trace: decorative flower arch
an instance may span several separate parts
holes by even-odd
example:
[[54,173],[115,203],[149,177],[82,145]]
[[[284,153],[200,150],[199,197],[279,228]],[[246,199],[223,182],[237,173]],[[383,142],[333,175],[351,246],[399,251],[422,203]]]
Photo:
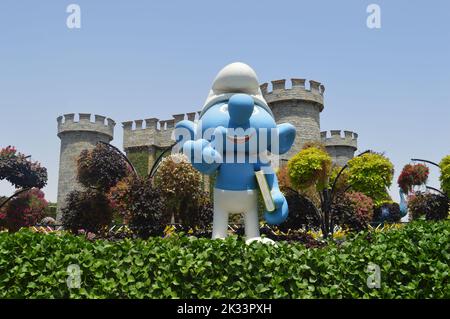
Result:
[[6,180],[12,184],[18,190],[4,202],[0,204],[0,208],[2,207],[13,198],[24,192],[29,190],[32,188],[42,189],[47,183],[47,170],[37,162],[30,162],[29,157],[18,152],[14,147],[9,146],[0,150],[0,180]]

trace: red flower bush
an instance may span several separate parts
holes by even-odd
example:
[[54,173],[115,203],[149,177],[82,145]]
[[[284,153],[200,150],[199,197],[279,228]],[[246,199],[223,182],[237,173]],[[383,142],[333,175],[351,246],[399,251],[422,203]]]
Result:
[[0,150],[0,180],[6,179],[8,181],[17,188],[30,188],[34,187],[39,188],[43,188],[47,182],[47,170],[37,162],[31,162],[25,155],[18,153],[14,147],[9,146]]
[[362,223],[366,224],[372,221],[374,209],[374,204],[372,199],[362,193],[358,192],[350,192],[345,194],[345,197],[350,201],[352,206],[354,210],[355,217]]
[[338,196],[332,206],[334,224],[343,226],[352,230],[358,231],[366,229],[369,223],[372,221],[374,213],[374,203],[372,199],[366,195],[360,192],[349,192]]
[[400,188],[404,193],[408,193],[412,191],[412,187],[415,186],[422,185],[426,183],[429,175],[429,169],[426,165],[422,164],[416,164],[414,165],[408,164],[404,166],[404,167],[398,179],[398,184]]
[[0,223],[11,232],[16,232],[22,227],[30,226],[35,224],[44,217],[46,207],[47,209],[48,203],[44,197],[44,193],[40,190],[36,188],[31,189],[31,190],[21,194],[9,202],[0,212]]

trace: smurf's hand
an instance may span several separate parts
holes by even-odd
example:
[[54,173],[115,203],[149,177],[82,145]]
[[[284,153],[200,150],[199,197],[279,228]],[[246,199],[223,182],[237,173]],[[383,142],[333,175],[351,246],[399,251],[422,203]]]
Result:
[[265,218],[268,224],[272,225],[276,225],[280,224],[286,220],[288,216],[288,205],[286,200],[284,196],[279,189],[280,188],[273,188],[271,194],[272,192],[272,196],[275,206],[275,211],[271,212],[265,212]]
[[186,142],[183,146],[183,153],[189,157],[190,161],[195,168],[204,174],[211,174],[218,169],[222,162],[222,156],[212,147],[210,142],[204,139],[199,139],[194,141],[192,140]]

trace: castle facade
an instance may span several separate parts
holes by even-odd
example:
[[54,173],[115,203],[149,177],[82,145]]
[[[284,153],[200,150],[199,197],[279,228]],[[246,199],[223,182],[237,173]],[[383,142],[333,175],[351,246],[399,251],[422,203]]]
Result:
[[[312,142],[320,142],[324,143],[335,164],[341,166],[354,156],[357,146],[358,134],[351,131],[332,130],[329,132],[320,130],[320,116],[324,108],[324,98],[325,86],[319,82],[310,80],[307,87],[305,79],[291,79],[289,88],[286,79],[271,81],[271,90],[267,82],[260,86],[263,95],[274,115],[277,123],[290,123],[296,127],[296,140],[290,151],[282,156],[282,160],[287,160],[300,151],[305,143]],[[65,203],[66,196],[73,190],[82,188],[77,182],[76,173],[76,166],[77,158],[83,149],[91,149],[100,141],[109,143],[113,140],[115,123],[113,120],[100,115],[82,114],[68,114],[58,117],[58,136],[61,140],[58,189],[58,219],[62,218],[60,212]],[[195,121],[199,116],[199,111],[173,115],[172,119],[162,120],[151,118],[123,122],[123,148],[127,155],[140,174],[147,174],[159,156],[165,149],[173,144],[172,133],[176,123],[185,119]]]

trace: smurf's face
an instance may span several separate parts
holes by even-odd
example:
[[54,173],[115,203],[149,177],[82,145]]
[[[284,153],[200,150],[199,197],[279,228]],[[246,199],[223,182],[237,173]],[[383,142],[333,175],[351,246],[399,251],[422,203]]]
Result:
[[208,108],[203,114],[197,127],[197,139],[201,133],[202,138],[207,140],[215,144],[216,149],[220,149],[221,144],[223,152],[231,151],[232,152],[258,153],[265,150],[270,150],[272,138],[278,140],[277,133],[277,125],[271,114],[262,106],[256,104],[251,96],[246,94],[235,94],[227,101],[217,103]]

